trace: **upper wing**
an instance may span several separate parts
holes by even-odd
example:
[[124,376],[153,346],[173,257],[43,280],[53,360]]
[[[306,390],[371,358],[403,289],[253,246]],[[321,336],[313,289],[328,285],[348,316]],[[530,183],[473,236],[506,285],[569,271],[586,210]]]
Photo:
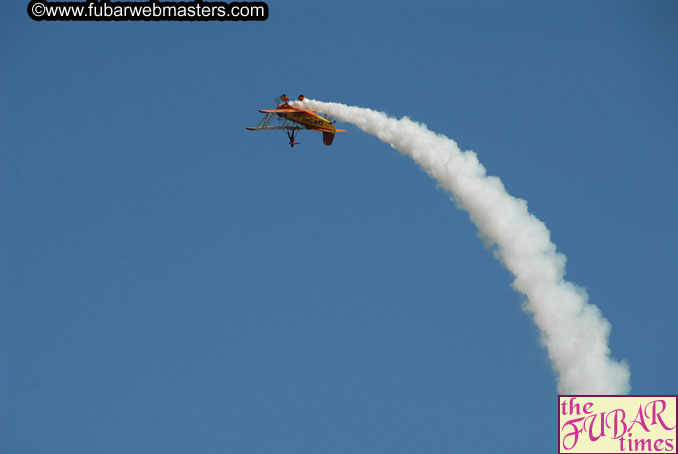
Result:
[[347,132],[346,130],[342,129],[335,129],[334,131],[330,129],[326,128],[319,127],[315,127],[309,126],[311,127],[304,128],[307,129],[316,131],[327,132],[332,132],[330,133],[339,132]]

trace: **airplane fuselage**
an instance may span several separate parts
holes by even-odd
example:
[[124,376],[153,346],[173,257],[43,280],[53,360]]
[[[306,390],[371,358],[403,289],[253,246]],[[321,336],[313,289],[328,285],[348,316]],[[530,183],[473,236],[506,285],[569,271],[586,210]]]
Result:
[[302,125],[307,129],[323,129],[334,133],[336,130],[335,126],[328,120],[318,115],[313,114],[300,110],[291,110],[288,112],[278,112],[277,115],[291,121],[293,121]]

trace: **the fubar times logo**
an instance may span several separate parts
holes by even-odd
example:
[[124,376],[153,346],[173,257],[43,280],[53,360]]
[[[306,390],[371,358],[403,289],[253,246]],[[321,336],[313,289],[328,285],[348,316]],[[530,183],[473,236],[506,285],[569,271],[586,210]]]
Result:
[[640,396],[558,395],[559,445],[558,454],[574,453],[582,454],[655,453],[676,453],[678,430],[675,425],[678,418],[678,395]]

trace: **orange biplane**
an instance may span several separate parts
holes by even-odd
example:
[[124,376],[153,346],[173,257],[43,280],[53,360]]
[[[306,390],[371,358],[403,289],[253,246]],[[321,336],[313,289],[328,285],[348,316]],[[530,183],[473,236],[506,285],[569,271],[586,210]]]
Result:
[[[297,144],[295,137],[298,131],[303,130],[308,130],[321,131],[323,134],[323,143],[328,146],[332,144],[336,132],[346,132],[346,130],[335,128],[333,119],[328,116],[321,115],[313,111],[294,106],[289,104],[290,98],[283,94],[280,98],[282,102],[278,105],[276,109],[264,110],[259,110],[266,115],[256,127],[247,127],[248,130],[285,130],[290,141],[289,143],[291,147]],[[276,126],[270,126],[277,118],[278,122]],[[298,97],[299,101],[304,101],[304,95]]]

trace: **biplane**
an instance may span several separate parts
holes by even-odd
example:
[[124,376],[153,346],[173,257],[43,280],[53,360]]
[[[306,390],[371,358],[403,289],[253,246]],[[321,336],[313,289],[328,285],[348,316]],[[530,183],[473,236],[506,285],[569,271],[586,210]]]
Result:
[[[311,130],[323,132],[323,143],[328,146],[332,144],[336,132],[347,132],[343,129],[338,129],[334,127],[335,120],[328,116],[322,115],[313,111],[305,109],[289,104],[290,98],[283,94],[280,98],[282,102],[278,105],[276,109],[258,110],[265,115],[256,127],[247,127],[248,130],[285,130],[289,139],[289,143],[291,147],[298,144],[295,140],[297,133],[302,130]],[[304,101],[304,95],[300,95],[297,100]]]

